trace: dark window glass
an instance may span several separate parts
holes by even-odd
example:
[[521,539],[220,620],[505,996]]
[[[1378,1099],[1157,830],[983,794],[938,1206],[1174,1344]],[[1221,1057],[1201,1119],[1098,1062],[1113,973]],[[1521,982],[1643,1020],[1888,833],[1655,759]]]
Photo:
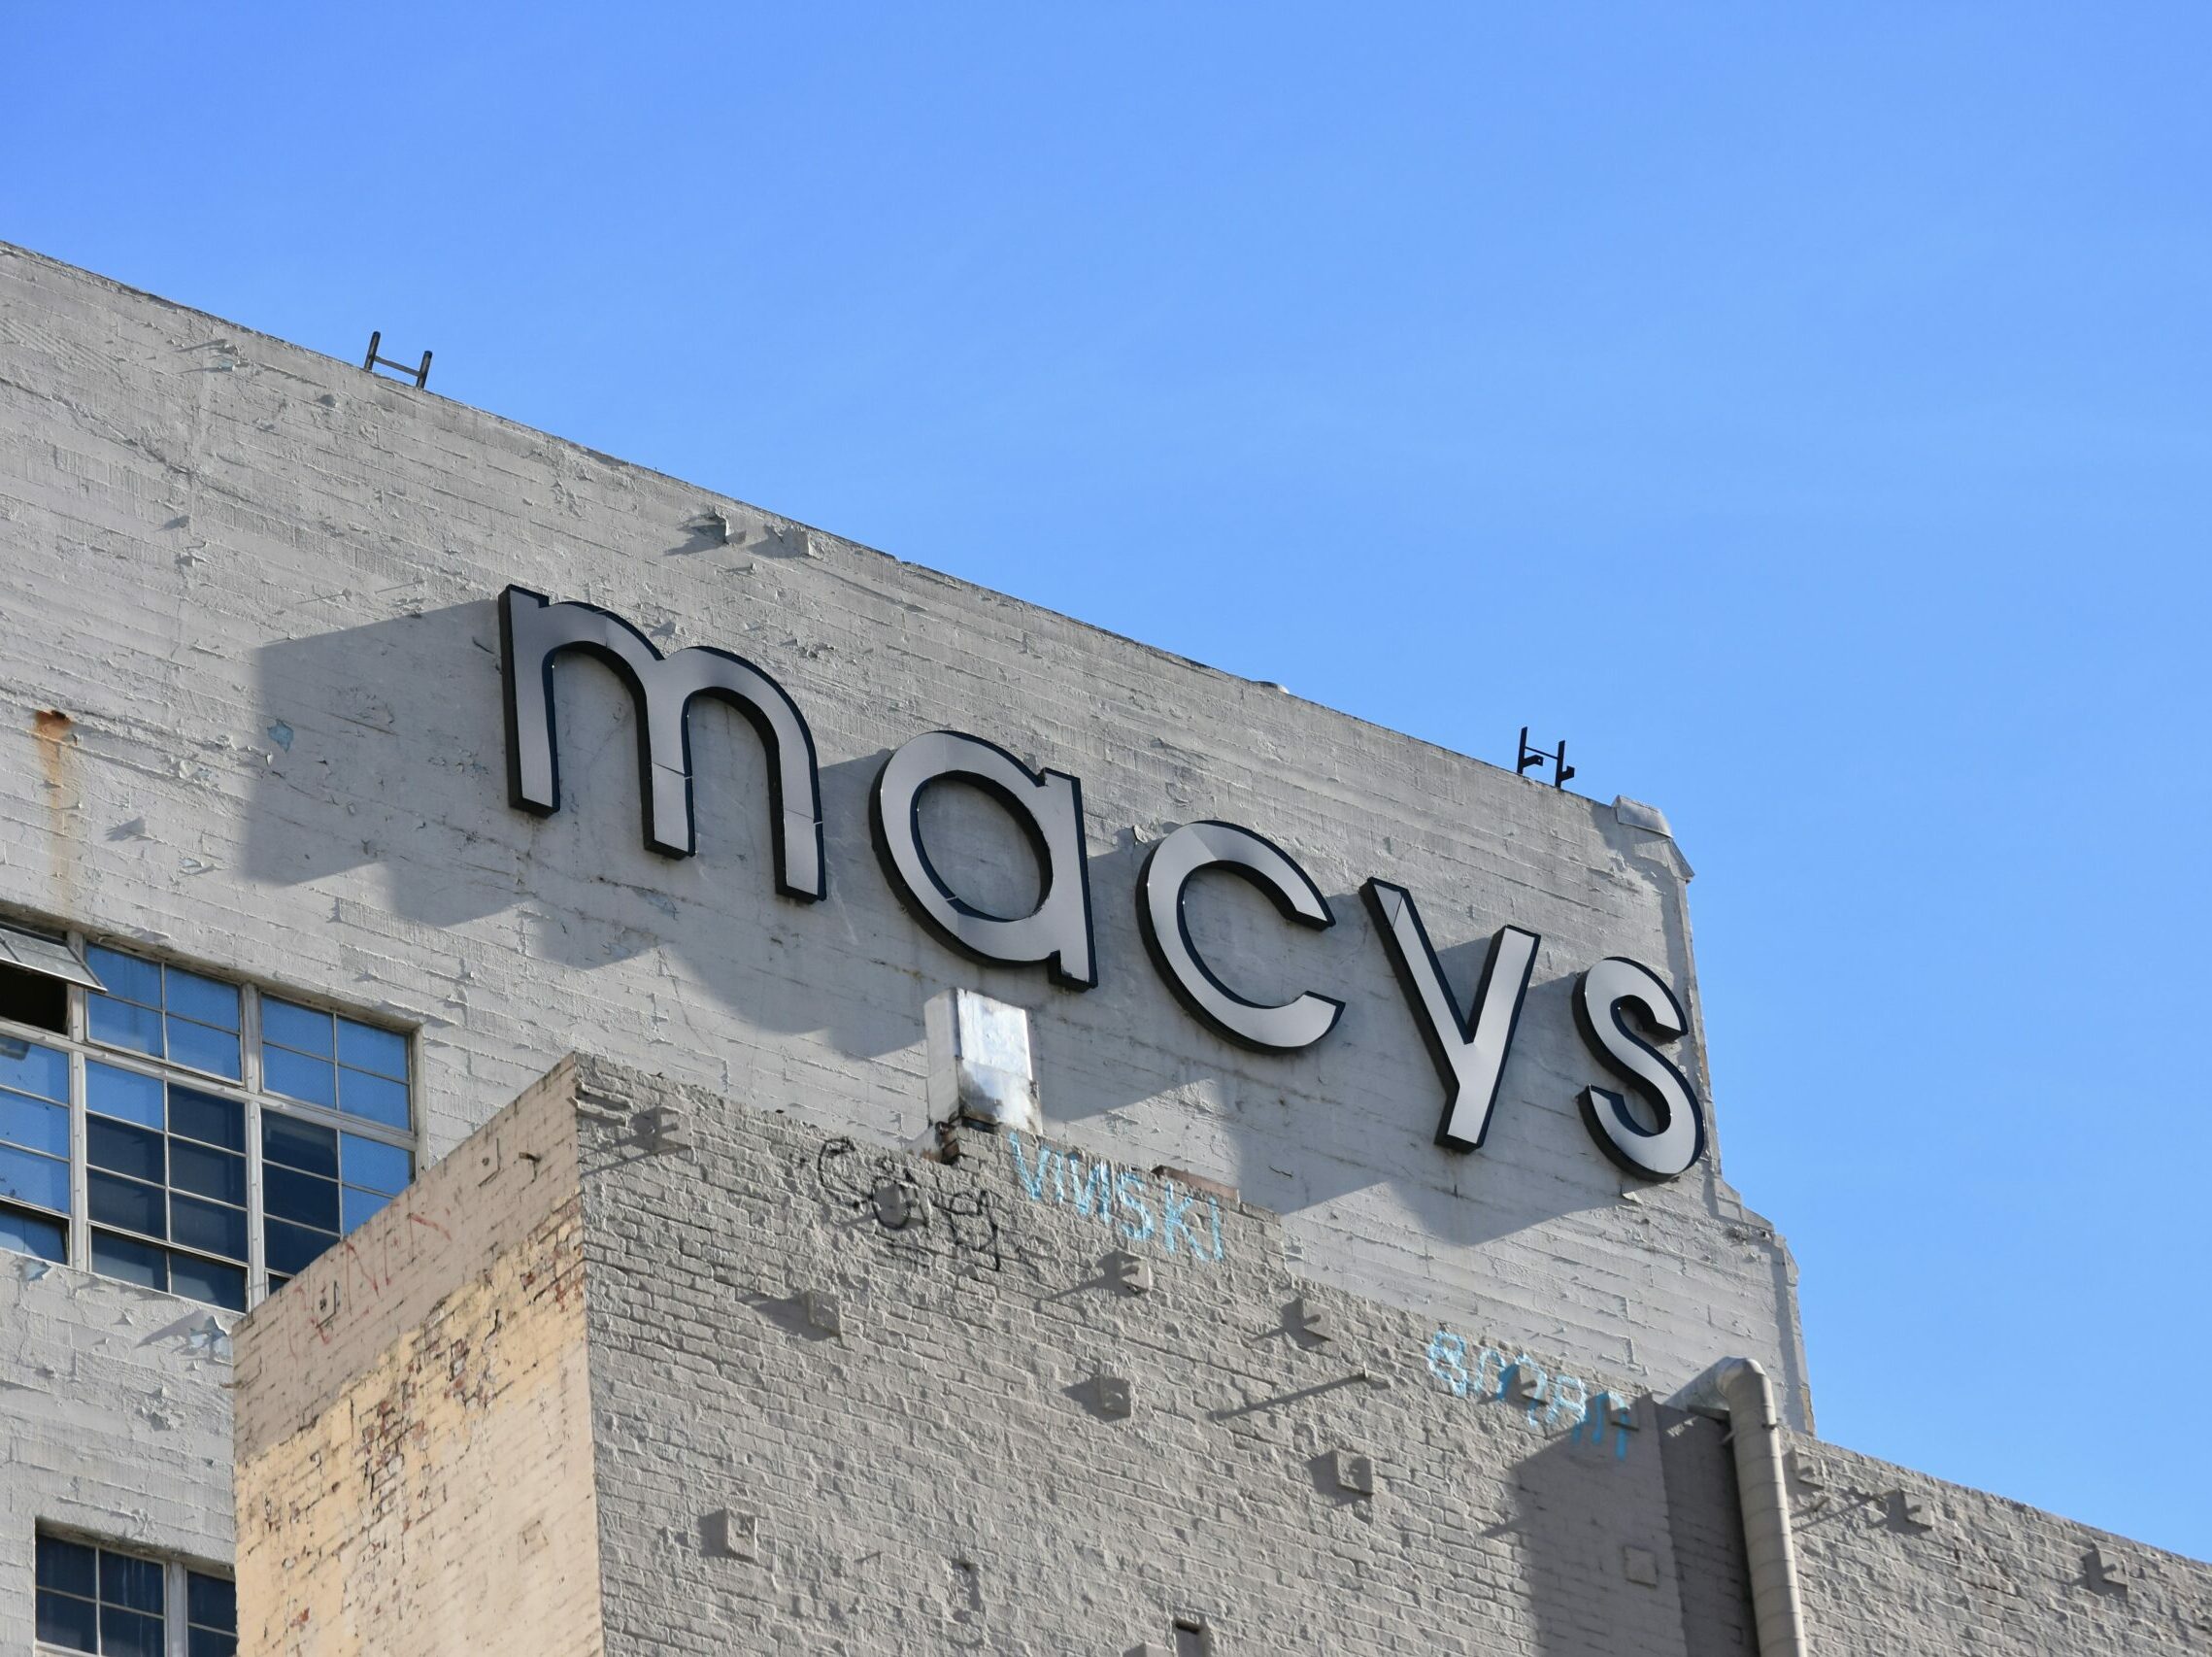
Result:
[[[100,1608],[101,1657],[164,1657],[164,1624],[161,1615],[137,1613],[103,1603]],[[103,1554],[104,1559],[116,1556]]]
[[271,1272],[288,1276],[299,1271],[338,1240],[335,1234],[309,1229],[272,1219],[264,1223],[264,1245],[267,1264]]
[[241,1206],[247,1201],[246,1160],[237,1154],[199,1145],[185,1139],[172,1138],[169,1147],[170,1177],[172,1189]]
[[172,1133],[243,1153],[246,1147],[245,1108],[241,1102],[178,1085],[169,1086],[169,1119]]
[[0,964],[0,1018],[60,1033],[67,1030],[67,987],[62,981],[10,964]]
[[244,1104],[184,1086],[165,1089],[160,1080],[94,1062],[87,1065],[88,1103],[93,1111],[111,1110],[157,1124],[167,1116],[172,1135],[87,1112],[87,1207],[97,1223],[159,1236],[222,1260],[143,1247],[104,1232],[96,1235],[94,1269],[230,1309],[245,1309],[249,1218],[246,1158],[240,1153],[246,1136]]
[[270,1218],[286,1220],[333,1232],[338,1229],[340,1216],[339,1186],[335,1181],[318,1178],[271,1164],[265,1164],[263,1179],[264,1211]]
[[[168,1568],[158,1561],[41,1536],[37,1542],[37,1639],[43,1645],[114,1657],[165,1657]],[[218,1578],[194,1578],[210,1588],[188,1593],[189,1603],[208,1611],[205,1633],[217,1643],[195,1647],[222,1657],[225,1640],[234,1651],[235,1604]]]
[[163,1569],[157,1562],[102,1549],[100,1553],[99,1596],[103,1603],[130,1609],[160,1614],[164,1608]]
[[236,1594],[234,1581],[194,1572],[187,1575],[187,1620],[190,1624],[224,1632],[236,1632]]
[[162,1133],[88,1114],[86,1122],[86,1152],[91,1167],[140,1179],[160,1183],[166,1178],[165,1141]]
[[97,1610],[94,1602],[42,1589],[36,1594],[36,1638],[41,1643],[62,1649],[89,1652],[97,1652]]
[[97,1593],[97,1549],[89,1545],[40,1536],[36,1544],[36,1584],[42,1588],[50,1588],[85,1598],[95,1597]]
[[268,1108],[262,1111],[262,1149],[265,1162],[330,1178],[338,1176],[337,1135],[334,1130],[299,1121]]
[[163,1192],[158,1188],[95,1170],[87,1170],[86,1181],[89,1214],[94,1223],[134,1231],[157,1237],[166,1235]]
[[243,1209],[221,1205],[180,1195],[171,1196],[171,1234],[174,1241],[186,1247],[243,1262],[247,1256],[247,1215]]
[[235,1633],[218,1631],[195,1626],[187,1630],[187,1657],[234,1657],[238,1643]]
[[174,1250],[170,1256],[170,1292],[232,1310],[245,1310],[247,1281],[244,1268],[227,1266]]
[[96,1230],[91,1236],[93,1268],[96,1272],[157,1290],[167,1290],[168,1282],[168,1253],[161,1248]]
[[66,1262],[66,1233],[61,1223],[0,1203],[0,1249],[13,1250],[58,1264]]

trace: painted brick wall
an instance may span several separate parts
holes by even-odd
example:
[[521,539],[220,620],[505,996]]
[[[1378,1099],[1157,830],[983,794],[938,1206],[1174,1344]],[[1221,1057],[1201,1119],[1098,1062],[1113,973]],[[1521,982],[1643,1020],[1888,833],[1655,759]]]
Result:
[[1803,1564],[1808,1613],[1827,1651],[1880,1651],[1899,1657],[1952,1657],[1961,1652],[2014,1657],[2059,1652],[2085,1657],[2212,1651],[2212,1565],[2154,1550],[2003,1498],[1955,1485],[1818,1441],[1799,1438],[1793,1456],[1793,1519]]
[[600,1650],[580,1202],[566,1069],[553,1074],[239,1327],[236,1498],[241,1650],[261,1657],[380,1657],[389,1653],[595,1657]]
[[[475,1228],[469,1270],[405,1266],[383,1286],[331,1291],[364,1268],[334,1258],[238,1330],[242,1434],[252,1443],[241,1493],[242,1584],[260,1623],[248,1656],[356,1648],[308,1638],[331,1622],[328,1560],[343,1556],[344,1605],[379,1607],[388,1656],[538,1648],[520,1632],[553,1630],[552,1648],[616,1653],[797,1652],[1458,1652],[1492,1657],[1721,1657],[1754,1650],[1726,1424],[1639,1398],[1623,1432],[1601,1396],[1618,1378],[1573,1371],[1509,1328],[1451,1328],[1300,1277],[1278,1218],[1205,1190],[1037,1140],[971,1135],[952,1167],[884,1150],[600,1061],[564,1064],[360,1235],[367,1258],[407,1259],[418,1216]],[[1800,1437],[1791,1452],[1812,1652],[2164,1654],[2206,1649],[2212,1570]],[[566,1380],[557,1410],[525,1386],[481,1385],[464,1344],[555,1356]],[[589,1486],[564,1510],[597,1522],[530,1536],[551,1466],[576,1477],[587,1456]],[[302,1319],[329,1341],[328,1367],[282,1362]],[[439,1621],[473,1591],[507,1613],[495,1627]],[[1543,1397],[1514,1398],[1506,1365],[1543,1372]],[[279,1530],[253,1507],[291,1503]]]
[[[1670,1392],[1724,1350],[1761,1358],[1800,1425],[1811,1419],[1787,1250],[1709,1165],[1674,1185],[1628,1194],[1581,1129],[1574,1099],[1599,1073],[1570,1027],[1571,974],[1609,952],[1649,961],[1696,1003],[1683,862],[1670,839],[1620,824],[1613,810],[1033,608],[11,248],[0,251],[0,908],[68,922],[419,1024],[428,1148],[440,1153],[575,1045],[877,1143],[901,1142],[921,1128],[922,1003],[953,983],[1028,1005],[1053,1134],[1134,1165],[1190,1167],[1280,1213],[1301,1272],[1405,1305],[1528,1330],[1552,1350]],[[505,803],[494,596],[509,581],[610,606],[670,648],[708,642],[748,655],[783,681],[810,718],[822,761],[831,896],[812,907],[771,894],[756,740],[726,709],[695,718],[701,856],[672,863],[641,849],[629,708],[600,667],[561,669],[565,810],[541,823]],[[864,794],[887,750],[940,725],[970,730],[1084,779],[1103,983],[1083,996],[952,957],[894,902],[866,841]],[[1348,1000],[1337,1033],[1306,1056],[1257,1059],[1192,1024],[1148,967],[1133,920],[1132,879],[1147,843],[1175,823],[1215,814],[1252,825],[1305,862],[1339,917],[1330,932],[1290,937],[1252,892],[1225,879],[1196,894],[1200,940],[1233,982],[1263,998],[1314,984]],[[1371,874],[1411,888],[1463,994],[1492,929],[1510,920],[1546,937],[1490,1145],[1466,1158],[1431,1144],[1441,1094],[1356,890]],[[1009,825],[957,792],[941,804],[963,880],[1004,882],[1016,843]],[[1687,1065],[1711,1092],[1701,1038]]]
[[[1093,1169],[1046,1145],[983,1136],[952,1167],[888,1155],[593,1062],[578,1063],[606,1635],[610,1652],[984,1650],[1037,1653],[1173,1651],[1178,1615],[1204,1622],[1216,1652],[1455,1651],[1573,1657],[1755,1652],[1726,1422],[1637,1400],[1632,1433],[1575,1426],[1572,1406],[1625,1382],[1561,1362],[1532,1333],[1498,1324],[1453,1327],[1311,1283],[1293,1268],[1280,1221],[1237,1203],[1213,1210],[1171,1231],[1165,1180],[1116,1169],[1114,1209],[1081,1208]],[[1814,1653],[2175,1654],[2212,1649],[2212,1567],[2141,1547],[2030,1508],[1798,1437],[1793,1497]],[[1497,1398],[1502,1359],[1544,1368],[1552,1403]],[[754,1520],[750,1559],[715,1552],[707,1516],[724,1509]],[[1373,1496],[1339,1489],[1328,1457],[1346,1449],[1373,1458]],[[684,1147],[650,1151],[637,1123],[673,1103]],[[1147,1292],[1125,1293],[1106,1257],[1120,1251],[1151,1268]],[[1102,1407],[1101,1375],[1129,1382],[1127,1415]]]
[[[610,1653],[978,1651],[1046,1653],[1174,1650],[1179,1616],[1203,1624],[1214,1651],[1695,1654],[1671,1534],[1676,1498],[1652,1400],[1634,1405],[1635,1431],[1597,1436],[1569,1406],[1607,1386],[1516,1330],[1470,1324],[1457,1330],[1294,1276],[1277,1218],[1232,1201],[1215,1210],[1160,1177],[1114,1169],[1112,1214],[1080,1206],[1092,1169],[1037,1141],[984,1137],[954,1167],[888,1154],[588,1062],[581,1065],[588,1296],[606,1626]],[[1502,1361],[1539,1365],[1558,1404],[1497,1400]],[[687,1149],[647,1152],[634,1122],[676,1099]],[[1373,1495],[1340,1488],[1333,1453],[1372,1458]],[[1120,1287],[1107,1259],[1123,1251],[1150,1269],[1145,1293]],[[718,1551],[714,1514],[734,1513],[750,1558]],[[1687,1530],[1709,1539],[1716,1519],[1694,1480]],[[1699,1570],[1736,1570],[1724,1552],[1705,1552]],[[1125,1416],[1112,1403],[1113,1380],[1131,1389]]]
[[0,1653],[29,1653],[33,1619],[35,1533],[40,1524],[100,1536],[144,1550],[222,1567],[232,1555],[229,1384],[232,1369],[229,1314],[24,1257],[0,1253]]
[[257,1404],[236,1416],[236,1456],[244,1464],[322,1415],[333,1399],[355,1382],[362,1368],[407,1331],[418,1329],[447,1296],[488,1269],[494,1259],[546,1220],[576,1187],[576,1146],[563,1115],[535,1108],[541,1098],[568,1099],[572,1088],[565,1060],[522,1092],[493,1122],[470,1136],[465,1155],[452,1155],[424,1172],[380,1213],[293,1279],[300,1292],[272,1296],[246,1319],[255,1337],[238,1361],[235,1388]]
[[1726,1420],[1661,1405],[1659,1446],[1670,1513],[1670,1544],[1680,1587],[1688,1649],[1700,1657],[1758,1657],[1756,1627],[1745,1566],[1742,1517]]

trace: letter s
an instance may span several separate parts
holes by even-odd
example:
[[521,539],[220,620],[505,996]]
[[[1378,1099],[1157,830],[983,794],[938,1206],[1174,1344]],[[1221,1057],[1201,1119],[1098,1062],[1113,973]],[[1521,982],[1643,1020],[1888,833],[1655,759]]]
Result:
[[1625,1172],[1650,1180],[1674,1179],[1693,1165],[1704,1152],[1705,1133],[1701,1104],[1684,1073],[1623,1019],[1623,1008],[1633,1007],[1644,1026],[1659,1040],[1674,1041],[1688,1032],[1688,1019],[1672,992],[1650,968],[1622,958],[1609,958],[1585,970],[1575,987],[1574,1005],[1578,1026],[1594,1055],[1640,1095],[1657,1120],[1657,1129],[1644,1128],[1621,1094],[1594,1087],[1586,1088],[1580,1099],[1584,1123],[1601,1150]]

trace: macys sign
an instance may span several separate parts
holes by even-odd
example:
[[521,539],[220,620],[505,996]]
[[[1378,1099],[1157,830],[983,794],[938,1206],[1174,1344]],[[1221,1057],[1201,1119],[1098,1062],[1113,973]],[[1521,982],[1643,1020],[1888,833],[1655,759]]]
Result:
[[[872,833],[888,884],[908,909],[948,945],[985,964],[1044,967],[1056,984],[1080,993],[1098,983],[1080,779],[1055,770],[1034,771],[1000,747],[971,734],[942,730],[918,735],[888,757],[873,785]],[[697,646],[663,656],[635,626],[606,610],[509,586],[500,598],[510,802],[541,817],[559,809],[553,665],[564,652],[584,652],[614,669],[636,701],[645,840],[653,852],[681,859],[695,851],[687,711],[701,696],[728,703],[751,723],[765,748],[775,884],[787,898],[817,902],[827,893],[817,757],[808,723],[776,679],[732,653]],[[1252,1001],[1223,981],[1197,949],[1185,920],[1185,894],[1201,871],[1223,870],[1257,886],[1290,926],[1326,930],[1336,919],[1313,880],[1289,854],[1251,828],[1205,820],[1182,826],[1154,845],[1135,883],[1136,918],[1154,967],[1190,1014],[1224,1037],[1260,1052],[1292,1053],[1327,1038],[1345,1003],[1316,989],[1274,1004]],[[1584,1041],[1625,1091],[1591,1086],[1580,1095],[1581,1116],[1597,1146],[1626,1172],[1649,1179],[1673,1179],[1696,1163],[1706,1144],[1702,1104],[1683,1070],[1660,1050],[1688,1032],[1681,1001],[1651,967],[1615,956],[1580,972],[1571,998]],[[1437,1144],[1462,1154],[1484,1143],[1540,938],[1514,925],[1497,930],[1468,1010],[1450,990],[1410,891],[1370,877],[1361,890],[1444,1088]],[[918,813],[924,790],[953,779],[990,795],[1023,830],[1038,862],[1041,896],[1028,915],[996,916],[962,898],[932,862]]]

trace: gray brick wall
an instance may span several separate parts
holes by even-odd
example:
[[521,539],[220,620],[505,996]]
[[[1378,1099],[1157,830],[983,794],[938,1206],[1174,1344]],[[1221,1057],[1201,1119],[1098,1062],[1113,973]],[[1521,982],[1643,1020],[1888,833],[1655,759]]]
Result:
[[220,1566],[232,1552],[230,1400],[232,1317],[192,1303],[20,1256],[0,1253],[0,1652],[28,1653],[32,1645],[35,1533],[41,1525],[106,1538],[143,1550]]
[[[330,1256],[239,1328],[242,1568],[256,1653],[683,1652],[1324,1652],[1708,1657],[1755,1651],[1726,1423],[1618,1391],[1501,1328],[1454,1328],[1300,1276],[1275,1215],[1032,1137],[966,1135],[952,1166],[888,1151],[590,1058],[561,1065],[357,1234],[361,1261]],[[1789,1453],[1811,1652],[2177,1653],[2205,1649],[2212,1570],[1799,1437]],[[483,1583],[508,1585],[513,1609],[486,1621]],[[439,1256],[410,1238],[444,1229],[465,1246]]]
[[[587,1299],[608,1652],[989,1650],[1026,1653],[1174,1651],[1179,1617],[1203,1625],[1214,1653],[1442,1651],[1540,1657],[1720,1656],[1756,1651],[1726,1422],[1638,1399],[1630,1432],[1575,1424],[1567,1404],[1623,1383],[1568,1366],[1510,1326],[1457,1329],[1306,1280],[1290,1264],[1281,1221],[1240,1203],[1222,1208],[1217,1259],[1211,1214],[1168,1248],[1161,1179],[1136,1177],[1107,1221],[1077,1206],[1090,1170],[1058,1182],[1060,1149],[983,1136],[951,1167],[861,1146],[587,1060],[580,1065]],[[2139,1547],[2041,1512],[1798,1437],[1792,1489],[1812,1653],[2165,1654],[2212,1649],[2212,1567]],[[1496,1396],[1501,1367],[1482,1350],[1540,1365],[1557,1406]],[[671,1102],[683,1111],[682,1148],[648,1151],[635,1121]],[[1369,1458],[1372,1495],[1341,1486],[1340,1453]],[[1149,1288],[1130,1294],[1109,1257],[1119,1251],[1149,1267]]]
[[1757,1635],[1744,1561],[1742,1517],[1726,1420],[1660,1405],[1659,1446],[1670,1513],[1670,1544],[1681,1590],[1687,1646],[1698,1657],[1757,1657]]
[[1799,1437],[1792,1457],[1793,1521],[1803,1561],[1808,1613],[1827,1651],[1880,1651],[1901,1657],[1952,1657],[1962,1650],[2001,1657],[2059,1652],[2085,1657],[2212,1651],[2212,1566],[2151,1549],[2006,1499],[1944,1482],[1826,1443]]
[[[1183,1212],[1169,1248],[1165,1180],[1117,1167],[1111,1219],[1078,1208],[1090,1169],[1060,1186],[1052,1146],[985,1136],[953,1167],[889,1154],[587,1062],[582,1065],[587,1281],[609,1652],[982,1650],[1047,1654],[1173,1649],[1178,1617],[1203,1624],[1215,1652],[1401,1650],[1625,1657],[1707,1651],[1690,1642],[1658,1409],[1642,1399],[1629,1433],[1579,1430],[1567,1405],[1619,1380],[1569,1367],[1521,1331],[1469,1324],[1442,1343],[1437,1322],[1316,1284],[1288,1268],[1282,1222],[1242,1203],[1213,1211]],[[690,1149],[645,1153],[631,1119],[680,1096]],[[1484,1348],[1539,1366],[1559,1407],[1492,1397],[1501,1367]],[[734,1513],[753,1558],[718,1551],[714,1514]],[[1370,1458],[1373,1494],[1342,1488],[1336,1456]],[[1124,1251],[1149,1268],[1150,1288],[1129,1293],[1108,1260]],[[893,1227],[876,1196],[889,1182],[912,1216]],[[1691,1530],[1709,1540],[1715,1521],[1698,1483]]]

